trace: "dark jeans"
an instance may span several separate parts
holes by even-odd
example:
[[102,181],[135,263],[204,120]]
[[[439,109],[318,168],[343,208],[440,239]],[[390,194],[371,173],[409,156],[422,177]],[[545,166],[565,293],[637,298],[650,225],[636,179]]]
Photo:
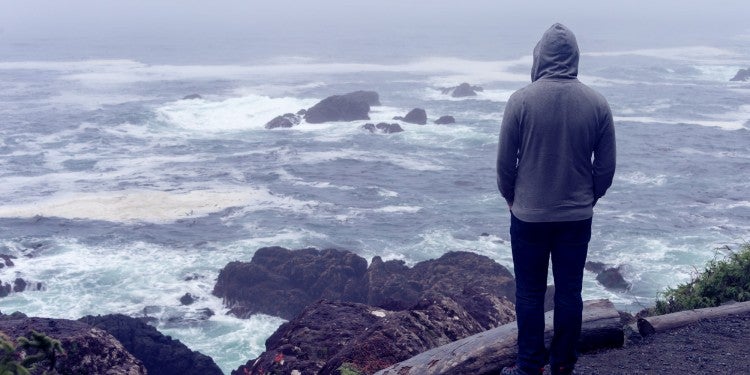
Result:
[[547,363],[548,354],[544,344],[544,297],[546,289],[548,265],[551,256],[555,288],[554,333],[549,352],[549,362],[554,369],[563,366],[571,369],[577,359],[576,344],[580,336],[582,313],[582,300],[581,296],[583,273],[591,231],[592,219],[564,222],[524,222],[512,215],[510,231],[516,286],[516,310],[518,330],[518,366],[527,371],[537,371]]

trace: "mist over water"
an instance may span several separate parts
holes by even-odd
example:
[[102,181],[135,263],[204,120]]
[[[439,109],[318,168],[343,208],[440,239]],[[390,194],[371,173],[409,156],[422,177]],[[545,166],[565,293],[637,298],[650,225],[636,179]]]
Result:
[[[738,69],[750,67],[750,35],[740,2],[686,7],[673,2],[592,3],[573,8],[532,3],[522,7],[504,2],[470,1],[458,5],[388,1],[365,5],[330,0],[313,4],[284,1],[269,3],[226,1],[209,7],[198,2],[4,2],[0,11],[0,196],[0,253],[16,256],[14,267],[0,268],[3,283],[21,277],[44,287],[0,298],[0,312],[75,319],[87,314],[123,313],[157,318],[159,329],[214,358],[226,373],[262,352],[264,341],[281,323],[281,319],[259,315],[247,320],[234,319],[211,291],[219,270],[231,260],[248,261],[261,246],[343,248],[368,258],[377,255],[411,264],[454,250],[475,251],[511,268],[507,210],[495,186],[494,164],[499,123],[508,95],[528,82],[532,47],[550,23],[562,21],[576,33],[582,51],[580,79],[606,96],[614,112],[618,139],[618,169],[612,188],[596,207],[589,259],[621,266],[632,287],[627,293],[604,290],[589,272],[585,275],[584,298],[611,298],[620,309],[636,311],[649,304],[663,287],[685,281],[721,248],[750,240],[750,186],[745,175],[750,165],[750,83],[728,82]],[[264,124],[275,116],[309,107],[327,96],[356,90],[377,90],[384,106],[371,108],[371,122],[387,121],[416,107],[427,109],[428,125],[401,124],[405,132],[390,135],[372,134],[360,128],[364,121],[300,125],[290,129],[265,130]],[[475,98],[450,98],[440,90],[463,82],[480,85],[486,89]],[[444,126],[431,124],[441,115],[453,115],[458,123]],[[195,305],[181,306],[178,298],[188,292],[199,298]],[[180,99],[196,92],[202,99]],[[206,319],[205,308],[217,313]]]

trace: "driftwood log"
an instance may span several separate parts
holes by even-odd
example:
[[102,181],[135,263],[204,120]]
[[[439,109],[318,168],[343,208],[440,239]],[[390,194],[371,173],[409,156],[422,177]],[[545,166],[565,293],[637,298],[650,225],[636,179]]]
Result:
[[[375,375],[431,375],[486,374],[498,372],[502,367],[513,365],[517,354],[517,325],[513,322],[430,350],[380,371]],[[579,343],[579,350],[584,351],[597,348],[622,347],[624,339],[623,331],[619,314],[610,301],[606,300],[584,301],[582,333]],[[545,315],[545,333],[548,344],[552,336],[553,316],[550,312]]]
[[705,319],[741,314],[750,313],[750,301],[745,302],[736,303],[713,307],[683,311],[657,316],[642,318],[638,319],[637,326],[638,332],[643,336],[647,336],[659,332],[667,331],[682,327],[699,321]]

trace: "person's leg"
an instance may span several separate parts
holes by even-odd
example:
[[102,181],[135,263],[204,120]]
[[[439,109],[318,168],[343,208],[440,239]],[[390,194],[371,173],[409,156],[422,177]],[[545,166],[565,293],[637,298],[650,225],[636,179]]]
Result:
[[554,334],[550,349],[550,363],[552,374],[565,374],[571,372],[577,360],[576,345],[580,335],[582,315],[582,299],[581,295],[583,274],[591,232],[591,219],[587,220],[557,223],[556,240],[551,253],[555,289]]
[[532,223],[524,222],[512,215],[511,222],[511,242],[516,283],[516,315],[518,330],[518,355],[517,364],[524,372],[537,375],[547,362],[547,355],[544,343],[544,298],[547,282],[547,274],[550,250],[549,243],[550,236],[548,223]]

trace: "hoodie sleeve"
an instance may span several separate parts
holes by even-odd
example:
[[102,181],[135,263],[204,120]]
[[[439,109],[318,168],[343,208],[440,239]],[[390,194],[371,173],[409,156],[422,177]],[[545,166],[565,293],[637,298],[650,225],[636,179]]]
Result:
[[509,205],[513,205],[515,194],[515,185],[517,173],[517,162],[519,146],[520,133],[516,101],[511,97],[505,108],[499,136],[497,163],[497,183],[501,194]]
[[616,163],[616,151],[615,132],[613,120],[610,108],[607,104],[603,123],[601,128],[601,132],[593,153],[594,158],[592,174],[593,176],[595,201],[603,196],[612,183],[615,171]]

